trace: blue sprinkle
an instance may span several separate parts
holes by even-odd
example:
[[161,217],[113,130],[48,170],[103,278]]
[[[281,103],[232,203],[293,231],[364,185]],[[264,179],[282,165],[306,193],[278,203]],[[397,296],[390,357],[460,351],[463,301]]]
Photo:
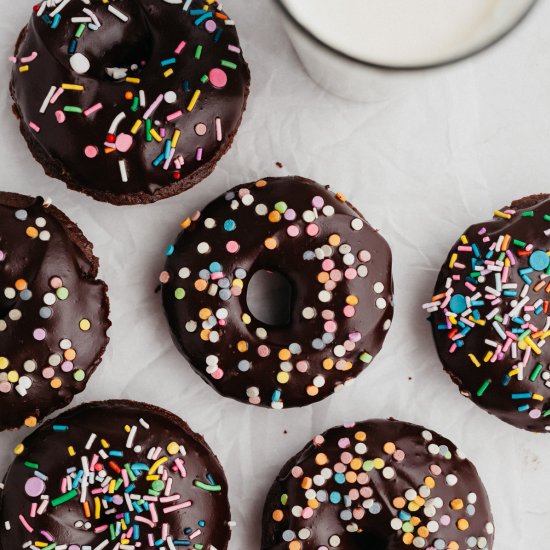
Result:
[[170,256],[174,253],[175,249],[174,245],[172,244],[171,244],[167,246],[166,251],[166,256]]
[[454,313],[460,314],[464,312],[467,308],[466,298],[461,294],[454,294],[451,299],[449,304],[450,310]]
[[229,232],[234,231],[236,228],[236,223],[233,219],[229,219],[224,222],[224,229]]

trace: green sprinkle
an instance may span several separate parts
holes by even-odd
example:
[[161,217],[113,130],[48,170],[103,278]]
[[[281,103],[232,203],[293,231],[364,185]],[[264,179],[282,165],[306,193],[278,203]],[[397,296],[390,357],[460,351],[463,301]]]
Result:
[[81,113],[83,112],[81,108],[80,107],[72,106],[65,106],[64,109],[65,112],[77,113]]
[[526,337],[530,335],[532,331],[529,329],[527,329],[521,334],[518,340],[519,342],[523,341]]
[[69,294],[69,293],[68,289],[64,287],[61,287],[56,290],[56,295],[59,300],[65,300],[68,298]]
[[208,76],[206,74],[202,76],[200,80],[203,84],[207,83],[209,80]]
[[546,221],[550,221],[550,214],[545,214],[544,216],[544,220]]
[[175,297],[177,300],[181,300],[184,299],[185,295],[186,294],[184,289],[182,288],[177,288],[175,291]]
[[44,550],[52,550],[56,548],[57,544],[55,542],[41,549]]
[[503,323],[504,320],[502,316],[498,315],[495,315],[494,319],[498,322],[501,323]]
[[124,468],[127,472],[129,477],[132,482],[134,482],[138,479],[136,477],[131,469],[129,464],[126,464],[125,463]]
[[64,503],[69,501],[78,496],[78,491],[74,489],[56,498],[51,501],[51,506],[56,507]]
[[197,59],[197,60],[201,58],[203,48],[202,45],[198,45],[195,51],[195,59]]
[[80,382],[84,380],[86,376],[84,371],[81,369],[79,369],[74,372],[73,376],[76,381]]
[[366,364],[368,364],[372,361],[373,357],[369,353],[365,352],[363,352],[359,357],[360,361],[361,361]]
[[281,214],[284,214],[286,211],[288,207],[286,203],[282,201],[278,201],[274,206],[275,210]]
[[540,362],[534,369],[532,373],[529,378],[531,382],[534,382],[540,373],[543,368],[543,366]]
[[80,38],[84,32],[86,28],[86,27],[83,23],[81,24],[80,24],[75,34],[76,39],[77,38]]
[[134,112],[136,112],[139,106],[139,97],[137,96],[135,96],[133,100],[132,107],[131,105],[131,110]]
[[283,494],[281,497],[281,504],[285,507],[288,501],[288,494]]
[[525,248],[526,244],[526,243],[520,240],[516,239],[514,239],[513,242],[513,244],[522,248]]
[[209,485],[197,480],[195,482],[194,480],[194,485],[199,488],[209,492],[220,492],[222,489],[220,485]]
[[23,463],[25,466],[31,469],[37,470],[38,468],[38,464],[27,461]]
[[151,486],[153,490],[157,492],[161,492],[164,489],[165,485],[163,481],[161,480],[156,480],[152,482]]
[[550,409],[549,409],[545,411],[544,410],[543,417],[547,417],[550,416]]
[[152,124],[151,119],[147,119],[146,122],[146,140],[147,142],[151,142],[152,141],[151,130],[152,128]]
[[226,60],[221,59],[221,65],[227,68],[234,69],[238,68],[236,67],[238,66],[234,63]]
[[482,396],[491,383],[492,381],[489,379],[487,379],[478,390],[477,392],[477,396],[480,397]]
[[533,217],[534,215],[534,211],[529,211],[522,213],[522,217]]

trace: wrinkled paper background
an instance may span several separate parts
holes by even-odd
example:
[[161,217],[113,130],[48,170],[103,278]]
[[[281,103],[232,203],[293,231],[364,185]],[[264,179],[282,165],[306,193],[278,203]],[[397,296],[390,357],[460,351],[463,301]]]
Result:
[[[113,397],[148,401],[174,411],[205,437],[225,467],[229,482],[234,528],[230,550],[258,549],[261,510],[266,492],[283,463],[315,434],[346,421],[389,416],[426,425],[452,439],[476,463],[492,501],[497,532],[494,550],[543,550],[550,547],[550,437],[519,431],[488,415],[461,396],[439,364],[421,303],[430,298],[437,271],[450,246],[467,225],[490,217],[493,210],[521,196],[550,190],[550,33],[550,2],[544,0],[511,36],[490,51],[425,80],[401,97],[372,104],[352,103],[333,97],[314,84],[305,73],[284,33],[271,0],[227,0],[226,8],[237,22],[243,47],[253,75],[253,88],[244,121],[232,150],[219,164],[213,175],[193,190],[151,206],[116,207],[94,201],[45,176],[28,151],[11,114],[7,88],[11,64],[7,61],[19,31],[30,15],[31,0],[4,2],[0,24],[1,189],[52,197],[93,242],[101,263],[100,275],[109,284],[112,307],[111,345],[88,387],[72,404]],[[274,411],[258,409],[221,398],[192,371],[173,346],[155,289],[164,260],[163,249],[177,235],[179,220],[234,185],[267,176],[298,173],[329,185],[345,194],[383,234],[393,248],[396,312],[394,323],[381,354],[353,386],[323,402],[301,410]],[[10,464],[12,447],[29,432],[0,434],[0,476]]]

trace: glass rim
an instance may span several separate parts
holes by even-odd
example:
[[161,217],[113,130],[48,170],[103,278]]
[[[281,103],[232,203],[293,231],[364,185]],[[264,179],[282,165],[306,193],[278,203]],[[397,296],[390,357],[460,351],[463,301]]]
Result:
[[515,20],[500,33],[485,44],[468,52],[443,61],[419,65],[399,66],[373,62],[364,60],[344,52],[329,44],[320,38],[296,18],[290,11],[283,0],[274,0],[277,5],[287,19],[299,30],[316,43],[336,55],[363,66],[390,72],[397,71],[408,71],[412,72],[439,68],[454,64],[472,57],[489,49],[513,32],[524,20],[531,12],[539,0],[531,0],[526,8],[519,17]]

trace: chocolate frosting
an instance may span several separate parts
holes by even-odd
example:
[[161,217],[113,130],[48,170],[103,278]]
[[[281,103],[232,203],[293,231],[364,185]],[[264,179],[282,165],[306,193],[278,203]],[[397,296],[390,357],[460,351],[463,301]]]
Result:
[[538,195],[517,201],[495,213],[493,220],[471,226],[451,249],[438,277],[432,302],[425,306],[430,313],[436,347],[443,365],[462,393],[488,412],[517,427],[536,432],[550,432],[550,345],[545,345],[550,337],[550,195]]
[[110,325],[107,286],[97,278],[98,260],[93,255],[91,244],[65,215],[39,197],[35,199],[21,195],[0,192],[0,430],[17,428],[25,424],[31,427],[51,412],[68,404],[76,393],[83,391],[89,378],[99,363],[109,340],[106,333]]
[[[230,147],[245,108],[250,80],[249,70],[243,58],[234,24],[215,2],[203,1],[119,0],[115,3],[92,0],[88,4],[78,1],[56,2],[56,7],[48,7],[45,1],[38,4],[28,25],[23,31],[16,46],[11,84],[16,113],[21,119],[21,129],[34,155],[49,175],[64,180],[70,187],[115,204],[150,202],[184,191],[208,175],[224,152]],[[170,161],[161,157],[165,152]]]
[[[393,315],[391,263],[391,254],[388,244],[343,197],[312,181],[298,177],[266,179],[234,188],[182,223],[184,230],[167,250],[166,269],[161,275],[163,303],[175,343],[199,374],[221,394],[246,403],[276,408],[302,406],[323,399],[355,378],[381,349]],[[247,302],[248,286],[253,276],[262,270],[279,273],[289,281],[292,289],[290,321],[282,326],[267,326],[253,316]]]
[[208,550],[226,550],[230,535],[229,524],[230,517],[226,480],[220,464],[202,437],[196,434],[179,418],[168,412],[150,405],[128,401],[106,401],[86,404],[68,411],[39,428],[14,450],[17,454],[5,478],[5,486],[0,498],[0,517],[3,528],[0,532],[0,549],[5,550],[23,549],[31,540],[72,550],[161,547],[170,550],[181,547]]
[[423,548],[427,550],[492,549],[494,528],[487,495],[475,468],[450,441],[419,426],[393,420],[372,420],[334,428],[317,437],[284,466],[269,492],[264,509],[263,522],[262,550],[319,550],[338,549],[401,550],[407,548]]

